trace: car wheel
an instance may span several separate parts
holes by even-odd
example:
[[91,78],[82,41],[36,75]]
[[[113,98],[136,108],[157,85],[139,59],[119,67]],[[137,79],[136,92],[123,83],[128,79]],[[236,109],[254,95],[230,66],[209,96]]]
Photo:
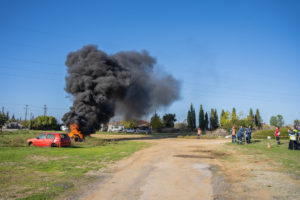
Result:
[[29,141],[28,146],[33,146],[33,144],[34,143],[30,142]]
[[53,144],[52,142],[51,147],[57,147],[57,146],[54,142]]

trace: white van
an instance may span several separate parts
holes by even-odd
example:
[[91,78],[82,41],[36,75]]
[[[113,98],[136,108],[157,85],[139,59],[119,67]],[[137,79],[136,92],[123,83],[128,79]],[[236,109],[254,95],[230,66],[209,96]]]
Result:
[[108,131],[111,132],[122,132],[124,128],[124,126],[122,125],[112,125]]

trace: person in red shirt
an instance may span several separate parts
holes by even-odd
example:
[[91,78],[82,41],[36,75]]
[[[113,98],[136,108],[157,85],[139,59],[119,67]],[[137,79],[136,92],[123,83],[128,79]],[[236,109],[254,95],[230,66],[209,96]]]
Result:
[[279,127],[276,127],[275,133],[274,134],[276,138],[278,146],[279,144],[280,146],[280,137],[279,139],[280,135],[280,132]]

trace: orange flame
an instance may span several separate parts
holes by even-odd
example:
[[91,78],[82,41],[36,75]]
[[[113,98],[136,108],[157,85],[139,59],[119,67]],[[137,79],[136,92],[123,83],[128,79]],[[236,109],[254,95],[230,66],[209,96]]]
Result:
[[79,129],[79,126],[75,123],[71,124],[70,123],[70,128],[71,130],[69,134],[68,134],[70,138],[74,139],[75,141],[79,140],[83,140],[83,136]]

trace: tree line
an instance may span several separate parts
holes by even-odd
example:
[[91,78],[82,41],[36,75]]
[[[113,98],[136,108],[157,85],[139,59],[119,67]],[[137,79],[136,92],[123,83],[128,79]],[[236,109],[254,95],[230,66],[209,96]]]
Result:
[[51,116],[39,116],[35,118],[33,117],[29,120],[22,120],[20,117],[19,119],[15,118],[14,113],[10,118],[9,112],[6,112],[6,114],[3,110],[5,109],[2,109],[1,113],[0,111],[0,123],[1,133],[2,131],[2,127],[3,127],[5,123],[12,122],[17,122],[21,124],[25,127],[34,130],[59,130],[60,128],[60,126],[58,122],[55,117]]
[[[255,115],[253,112],[252,108],[250,108],[249,113],[246,117],[240,116],[237,115],[235,107],[234,109],[233,107],[232,112],[222,110],[220,117],[220,121],[219,122],[219,117],[216,109],[215,108],[211,108],[210,113],[204,111],[203,107],[201,104],[200,107],[198,118],[198,127],[202,130],[214,130],[220,127],[228,131],[233,127],[231,126],[241,126],[239,125],[245,126],[245,127],[250,125],[253,127],[259,128],[260,129],[262,125],[262,121],[259,110],[260,109],[256,109]],[[196,129],[196,113],[192,103],[189,110],[188,109],[187,119],[187,123],[188,129],[192,131]]]
[[173,128],[176,121],[177,121],[176,116],[175,114],[169,113],[165,114],[161,119],[159,115],[155,112],[155,113],[151,118],[150,122],[150,126],[151,126],[153,130],[159,131],[163,128]]
[[233,108],[231,113],[228,111],[226,111],[222,110],[221,115],[220,124],[222,128],[228,131],[231,130],[232,126],[237,126],[235,127],[242,126],[247,127],[249,126],[254,127],[258,129],[261,129],[262,127],[262,118],[261,118],[259,109],[256,109],[255,115],[252,108],[249,109],[249,112],[247,116],[245,117],[241,116],[243,115],[238,116],[235,108]]

